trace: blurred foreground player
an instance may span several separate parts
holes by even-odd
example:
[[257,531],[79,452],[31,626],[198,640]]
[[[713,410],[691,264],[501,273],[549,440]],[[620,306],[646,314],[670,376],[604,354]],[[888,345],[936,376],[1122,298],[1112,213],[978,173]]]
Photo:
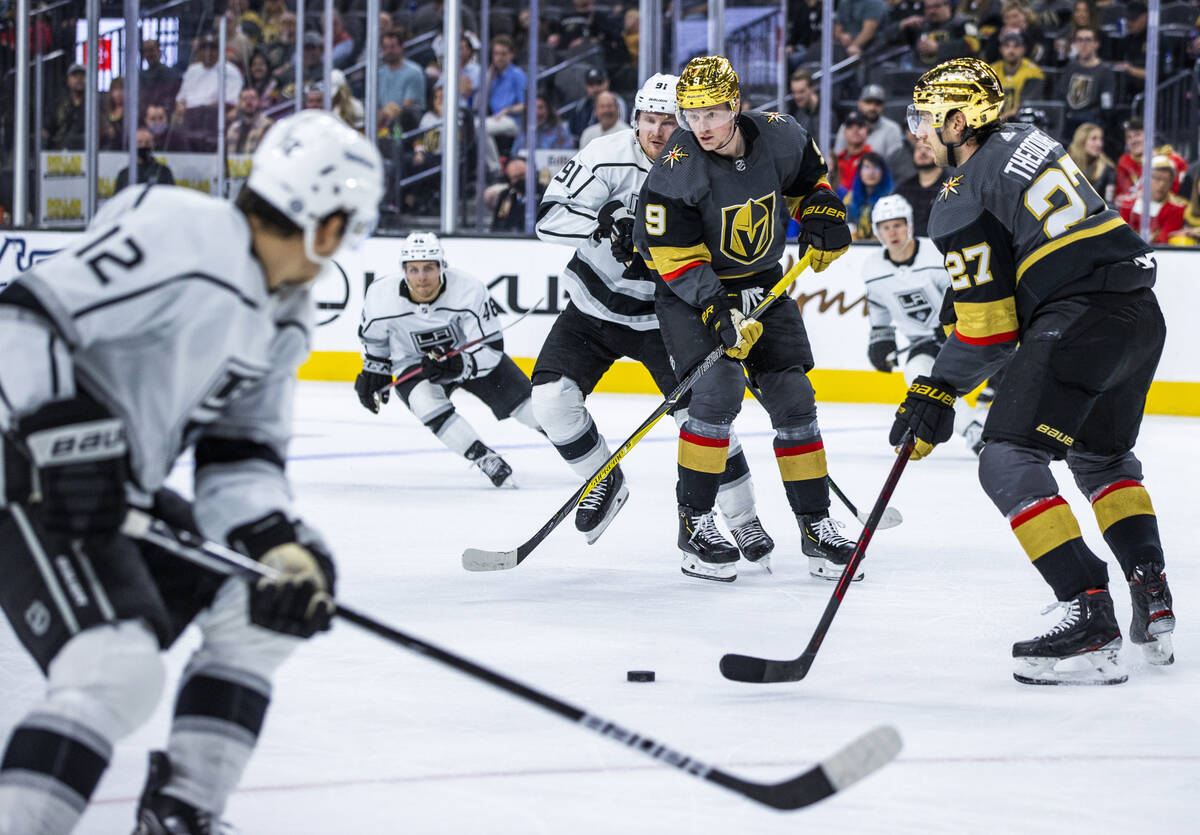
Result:
[[[632,123],[636,130],[598,138],[568,162],[552,181],[540,206],[537,232],[542,241],[576,246],[574,255],[563,272],[571,301],[555,322],[540,353],[532,375],[534,413],[563,458],[578,475],[588,480],[612,454],[584,402],[618,357],[627,356],[643,364],[665,396],[678,384],[654,311],[654,281],[632,241],[638,193],[652,165],[676,127],[676,75],[657,74],[648,78],[636,95]],[[747,559],[767,567],[774,544],[757,517],[752,481],[744,453],[731,432],[730,450],[716,498],[738,547]],[[626,501],[629,491],[619,465],[581,500],[574,522],[590,543],[596,541]],[[686,398],[673,414],[680,425],[687,419]]]
[[[950,281],[939,252],[931,245],[912,236],[912,207],[903,196],[890,195],[880,199],[872,210],[872,225],[875,237],[884,245],[864,258],[863,275],[871,328],[868,346],[868,359],[878,371],[889,373],[899,366],[899,353],[904,353],[903,376],[909,384],[917,376],[929,374],[944,338],[939,316]],[[969,448],[977,454],[982,448],[982,422],[967,403],[960,399],[954,403],[954,431],[963,436]],[[902,352],[897,350],[896,334],[897,328],[908,342]]]
[[734,581],[738,550],[717,530],[712,512],[729,450],[731,425],[743,402],[747,370],[776,431],[775,452],[789,503],[802,531],[803,548],[813,575],[837,580],[855,548],[830,517],[826,466],[813,389],[806,375],[814,363],[799,308],[786,296],[768,307],[759,321],[745,317],[782,276],[780,263],[790,216],[801,222],[801,246],[811,250],[813,268],[820,272],[848,249],[850,238],[844,207],[826,181],[827,167],[813,140],[789,115],[741,111],[738,78],[727,58],[708,56],[690,60],[676,85],[680,130],[675,133],[647,176],[641,197],[635,239],[658,275],[656,310],[665,343],[678,377],[683,377],[717,346],[727,352],[693,387],[688,418],[680,431],[677,493],[680,548],[683,573],[709,580]]
[[[447,447],[475,464],[497,488],[511,483],[512,469],[504,459],[484,444],[472,426],[457,412],[449,396],[460,386],[487,404],[499,421],[511,417],[540,432],[530,401],[530,381],[503,349],[499,309],[481,281],[461,271],[447,267],[441,243],[434,233],[411,233],[402,244],[400,261],[403,274],[384,277],[372,283],[365,296],[359,336],[364,348],[363,368],[354,385],[361,404],[375,414],[389,398],[393,370],[400,376],[418,369],[422,372],[395,387],[407,407]],[[450,351],[482,338],[483,342],[448,357]]]
[[[163,650],[193,621],[204,635],[179,684],[167,752],[154,752],[135,830],[143,835],[191,835],[218,831],[221,811],[240,778],[263,724],[275,671],[302,639],[329,627],[334,586],[333,559],[316,534],[293,516],[283,460],[290,437],[295,370],[308,357],[313,307],[308,285],[338,248],[364,239],[374,225],[382,189],[382,161],[372,145],[325,113],[309,112],[276,123],[255,153],[252,173],[235,204],[180,188],[147,185],[124,190],[103,207],[79,242],[24,274],[0,295],[0,419],[3,423],[3,507],[0,514],[0,603],[18,637],[47,676],[47,693],[13,730],[0,763],[0,834],[61,835],[75,826],[119,742],[149,718],[164,688]],[[205,571],[118,533],[131,503],[236,548],[282,573],[254,586]],[[194,448],[195,505],[160,488],[175,461],[188,447]]]
[[[1008,364],[985,424],[978,476],[985,491],[1009,521],[1016,537],[1066,612],[1061,622],[1044,635],[1013,645],[1017,681],[1030,684],[1117,684],[1128,678],[1116,660],[1122,641],[1110,597],[1106,564],[1090,551],[1051,473],[1050,461],[1064,458],[1129,582],[1133,612],[1129,635],[1153,665],[1172,663],[1171,633],[1175,624],[1156,519],[1133,448],[1141,422],[1147,393],[1164,344],[1165,324],[1153,291],[1157,265],[1139,236],[1100,198],[1060,144],[1033,126],[997,123],[1004,96],[993,70],[975,59],[956,59],[935,67],[917,82],[909,127],[951,170],[930,216],[930,234],[941,251],[952,280],[957,327],[940,352],[929,375],[916,378],[897,414],[889,439],[895,445],[910,428],[918,439],[912,458],[922,457],[952,434],[954,396],[968,391],[1004,363]],[[1057,664],[1070,658],[1083,658],[1083,669],[1065,670]]]

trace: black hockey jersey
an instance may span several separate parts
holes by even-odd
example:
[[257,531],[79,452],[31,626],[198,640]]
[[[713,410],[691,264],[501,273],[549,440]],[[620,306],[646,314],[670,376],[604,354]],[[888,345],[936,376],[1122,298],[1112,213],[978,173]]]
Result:
[[1048,135],[1030,125],[1003,125],[960,167],[948,170],[930,215],[929,234],[943,255],[953,294],[955,330],[940,353],[933,374],[961,391],[969,391],[1002,363],[1039,307],[1051,298],[1090,292],[1128,292],[1153,283],[1153,270],[1144,270],[1144,284],[1113,287],[1094,274],[1103,265],[1136,259],[1152,251],[1113,209],[1109,209],[1062,146]]
[[826,184],[827,166],[813,139],[792,117],[780,113],[748,112],[737,117],[747,146],[745,156],[736,160],[702,150],[693,134],[681,128],[674,133],[645,180],[635,233],[639,252],[675,293],[694,306],[729,289],[755,285],[769,286],[778,280],[789,218],[798,213],[801,202],[814,188]]

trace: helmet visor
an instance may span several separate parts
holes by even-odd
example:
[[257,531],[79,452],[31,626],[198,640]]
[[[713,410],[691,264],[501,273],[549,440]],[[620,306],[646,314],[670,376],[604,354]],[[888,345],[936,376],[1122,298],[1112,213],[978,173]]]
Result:
[[930,111],[921,109],[914,105],[909,105],[907,111],[907,124],[910,131],[916,135],[920,135],[923,127],[927,130],[933,123],[933,115]]
[[705,132],[723,128],[733,121],[737,114],[726,102],[722,104],[695,108],[680,108],[678,112],[678,121],[680,127],[693,132]]

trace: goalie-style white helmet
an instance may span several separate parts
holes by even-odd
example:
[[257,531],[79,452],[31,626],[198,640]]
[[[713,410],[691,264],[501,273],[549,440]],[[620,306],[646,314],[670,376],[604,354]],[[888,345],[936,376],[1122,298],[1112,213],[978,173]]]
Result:
[[402,267],[409,261],[436,261],[443,270],[447,266],[441,244],[436,234],[429,232],[415,232],[408,235],[402,244],[400,250],[400,262]]
[[902,195],[894,194],[879,198],[872,210],[871,217],[872,229],[877,239],[879,239],[879,225],[886,220],[902,219],[908,224],[909,236],[913,238],[913,210],[908,201]]
[[647,79],[635,96],[633,112],[631,116],[631,125],[637,129],[638,112],[649,112],[671,114],[676,113],[676,88],[678,80],[678,76],[661,73],[656,73]]
[[372,232],[378,218],[378,207],[383,195],[383,168],[381,156],[373,144],[327,112],[310,110],[279,120],[266,133],[254,154],[247,186],[302,229],[306,256],[315,263],[322,263],[328,259],[317,256],[313,250],[316,228],[324,218],[338,211],[346,212],[347,218],[341,246],[355,247]]

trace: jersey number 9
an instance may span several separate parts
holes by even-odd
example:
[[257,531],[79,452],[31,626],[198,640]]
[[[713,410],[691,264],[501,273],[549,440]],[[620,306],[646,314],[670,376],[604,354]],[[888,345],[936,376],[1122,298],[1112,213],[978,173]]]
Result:
[[660,204],[647,204],[645,207],[645,222],[648,235],[660,236],[665,233],[665,207]]

